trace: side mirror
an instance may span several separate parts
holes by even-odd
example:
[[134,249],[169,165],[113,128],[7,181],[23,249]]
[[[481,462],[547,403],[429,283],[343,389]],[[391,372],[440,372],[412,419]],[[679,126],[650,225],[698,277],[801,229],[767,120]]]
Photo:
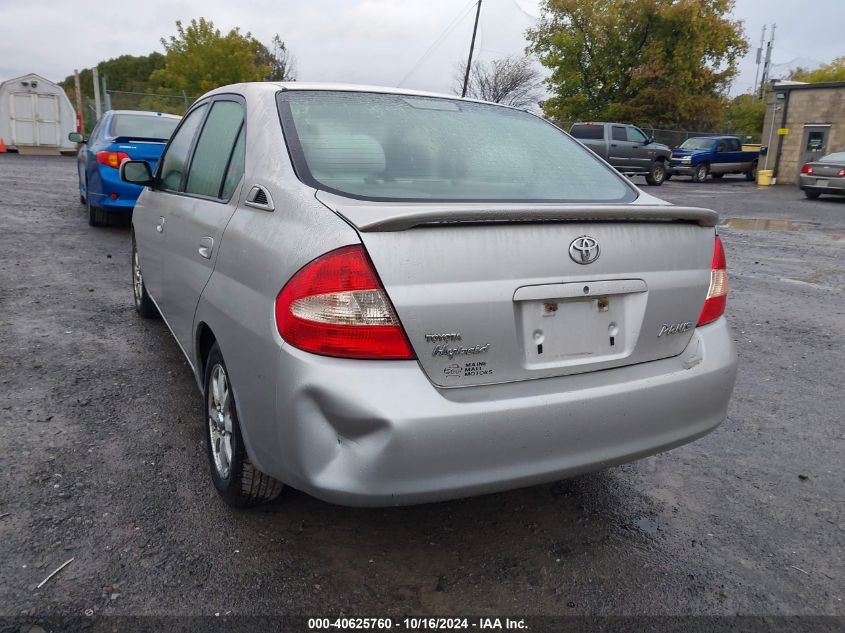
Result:
[[153,183],[153,176],[149,165],[146,161],[138,160],[125,160],[119,167],[119,175],[122,181],[142,186],[151,186]]
[[649,136],[647,136],[646,139],[646,145],[651,144],[655,142],[655,140],[653,137]]
[[77,132],[73,132],[68,134],[68,139],[72,142],[79,143],[83,143],[87,142],[87,138],[81,133]]

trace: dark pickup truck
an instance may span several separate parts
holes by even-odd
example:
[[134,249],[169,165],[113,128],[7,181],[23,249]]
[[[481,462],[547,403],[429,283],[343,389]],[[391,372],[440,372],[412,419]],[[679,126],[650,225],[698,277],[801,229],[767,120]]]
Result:
[[669,167],[669,175],[690,175],[695,182],[703,182],[709,174],[715,179],[721,178],[726,174],[744,174],[747,180],[752,181],[756,179],[757,168],[760,151],[743,151],[740,139],[734,136],[715,136],[713,137],[693,137],[686,140],[677,149],[673,150]]
[[660,185],[666,180],[668,162],[672,153],[668,146],[657,143],[636,126],[626,124],[597,122],[574,123],[569,134],[605,160],[618,171],[628,176],[643,175],[649,185]]

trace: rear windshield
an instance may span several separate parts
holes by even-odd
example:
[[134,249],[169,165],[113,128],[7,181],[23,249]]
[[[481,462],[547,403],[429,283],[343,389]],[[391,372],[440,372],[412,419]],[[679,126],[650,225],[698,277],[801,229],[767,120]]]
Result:
[[694,138],[690,138],[686,140],[680,145],[680,149],[707,150],[711,149],[714,145],[714,141],[712,138],[702,137],[696,137]]
[[582,124],[576,124],[571,127],[570,133],[574,138],[583,139],[604,139],[604,125]]
[[845,163],[845,152],[836,152],[823,157],[824,158],[818,159],[822,162]]
[[278,93],[279,108],[288,147],[299,178],[313,187],[360,199],[392,201],[429,201],[620,202],[636,199],[636,192],[623,178],[596,158],[594,154],[550,124],[525,112],[499,106],[447,99],[375,93],[294,90]]
[[159,115],[146,115],[118,114],[113,117],[110,132],[112,137],[124,137],[150,139],[168,140],[179,122],[180,118],[166,117]]

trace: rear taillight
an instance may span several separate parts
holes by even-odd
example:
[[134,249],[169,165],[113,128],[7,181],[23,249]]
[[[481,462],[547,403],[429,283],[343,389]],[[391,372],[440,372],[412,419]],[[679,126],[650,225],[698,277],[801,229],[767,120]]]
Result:
[[807,164],[805,164],[801,169],[801,173],[809,175],[813,174],[813,167]]
[[286,342],[305,351],[329,356],[364,359],[411,359],[415,357],[403,328],[363,246],[355,245],[334,250],[312,261],[297,272],[287,283],[277,297],[275,305],[276,322],[279,333]]
[[724,250],[720,238],[716,235],[711,268],[709,290],[697,323],[699,327],[715,320],[724,314],[728,290],[728,277]]
[[124,160],[129,160],[130,156],[124,152],[104,151],[99,151],[96,156],[97,162],[117,169]]
[[837,176],[841,177],[845,177],[845,169],[842,169],[837,172]]

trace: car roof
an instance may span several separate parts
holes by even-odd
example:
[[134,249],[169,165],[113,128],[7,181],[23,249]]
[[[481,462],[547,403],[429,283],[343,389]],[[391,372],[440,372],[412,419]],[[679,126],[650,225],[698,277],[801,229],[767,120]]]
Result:
[[[248,96],[285,91],[323,91],[346,92],[365,92],[448,99],[487,104],[491,103],[483,100],[463,97],[452,94],[373,85],[323,82],[300,82],[250,82],[226,85],[212,90],[203,95],[198,100],[221,94],[241,93]],[[493,105],[516,110],[527,111],[522,108],[517,108],[503,104],[492,103]]]
[[134,110],[110,110],[104,114],[117,115],[131,115],[157,117],[181,119],[181,116],[162,112]]

